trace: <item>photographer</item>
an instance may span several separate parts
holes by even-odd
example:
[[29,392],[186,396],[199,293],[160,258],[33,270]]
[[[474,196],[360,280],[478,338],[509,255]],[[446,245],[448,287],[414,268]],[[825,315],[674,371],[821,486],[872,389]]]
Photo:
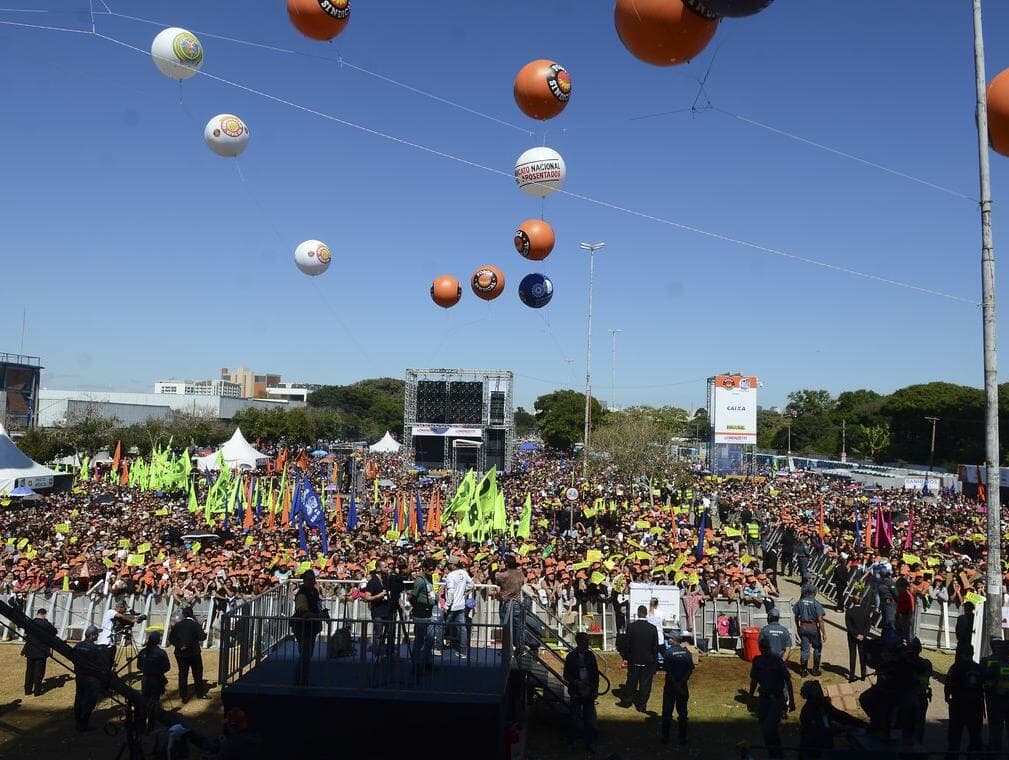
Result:
[[125,635],[132,635],[132,626],[146,619],[146,615],[127,614],[127,606],[125,601],[118,601],[115,606],[104,613],[102,626],[96,643],[100,647],[104,647],[109,670],[113,668],[115,660],[116,641],[120,639]]

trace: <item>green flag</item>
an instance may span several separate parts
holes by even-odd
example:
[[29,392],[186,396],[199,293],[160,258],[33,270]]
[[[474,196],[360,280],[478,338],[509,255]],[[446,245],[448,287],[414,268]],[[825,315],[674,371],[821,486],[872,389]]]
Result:
[[195,485],[191,482],[189,485],[188,506],[188,512],[194,513],[198,511],[199,507],[197,499]]
[[498,491],[496,497],[493,515],[493,530],[495,533],[504,532],[508,529],[507,513],[505,503],[505,498],[503,492]]
[[521,538],[530,538],[532,512],[531,495],[527,492],[517,531],[517,536]]
[[457,488],[456,492],[448,506],[443,512],[443,519],[448,520],[453,518],[462,519],[463,514],[469,509],[476,486],[475,475],[471,469],[466,475]]
[[490,470],[484,475],[477,487],[475,498],[475,503],[477,507],[477,520],[473,520],[471,514],[471,522],[475,522],[479,531],[479,540],[483,540],[492,530],[498,491],[496,481],[496,467],[492,466]]

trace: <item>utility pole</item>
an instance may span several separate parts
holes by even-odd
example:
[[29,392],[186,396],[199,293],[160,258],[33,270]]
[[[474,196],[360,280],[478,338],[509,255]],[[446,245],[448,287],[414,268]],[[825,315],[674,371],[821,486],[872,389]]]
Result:
[[787,455],[789,459],[789,463],[792,454],[791,447],[791,424],[790,422],[786,424],[787,430]]
[[846,444],[846,420],[842,418],[842,440],[841,463],[847,463]]
[[933,468],[936,433],[936,425],[941,418],[935,417],[927,417],[925,419],[931,422],[932,426],[930,450],[928,473],[931,474]]
[[588,287],[587,347],[586,358],[586,380],[584,426],[583,449],[583,476],[587,475],[589,459],[591,415],[591,363],[592,329],[593,283],[594,273],[594,259],[595,253],[605,247],[605,243],[588,244],[584,242],[580,244],[580,249],[588,251],[590,260]]
[[616,384],[616,357],[617,335],[624,330],[617,328],[609,328],[608,331],[611,335],[612,341],[611,368],[612,375],[611,380],[611,388],[610,409],[616,411],[616,396],[615,392]]
[[976,120],[978,136],[981,225],[982,239],[981,264],[984,381],[986,400],[986,425],[985,434],[987,533],[985,628],[986,636],[982,636],[982,655],[989,651],[990,639],[1001,638],[1001,608],[1002,598],[1000,473],[997,368],[996,316],[994,251],[991,218],[991,198],[985,65],[981,0],[973,0],[973,17],[976,97]]

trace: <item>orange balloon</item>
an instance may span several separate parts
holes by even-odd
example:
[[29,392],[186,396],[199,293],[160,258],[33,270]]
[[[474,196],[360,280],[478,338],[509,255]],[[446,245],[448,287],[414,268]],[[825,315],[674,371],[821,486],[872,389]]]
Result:
[[500,269],[490,265],[484,265],[473,272],[471,279],[471,287],[475,295],[484,300],[492,300],[496,298],[503,292],[505,285],[505,278]]
[[554,248],[555,242],[555,234],[551,226],[543,220],[537,219],[530,219],[523,222],[516,231],[514,242],[517,251],[527,259],[539,261],[547,258]]
[[681,0],[617,0],[614,13],[617,32],[624,46],[636,57],[644,62],[659,66],[672,66],[686,62],[697,56],[710,43],[718,27],[718,20],[705,18],[687,8]]
[[458,303],[462,296],[462,292],[460,282],[455,277],[446,274],[440,276],[433,281],[430,290],[432,300],[439,306],[443,308],[449,308]]
[[517,74],[514,84],[514,98],[521,111],[531,118],[542,120],[553,118],[563,111],[570,97],[571,89],[571,77],[564,68],[552,60],[540,59],[526,64]]
[[349,20],[350,10],[350,0],[287,0],[287,10],[292,24],[304,35],[314,40],[328,41],[336,37],[342,32]]
[[1009,68],[999,74],[992,80],[987,89],[988,128],[990,142],[993,149],[1002,155],[1009,156]]

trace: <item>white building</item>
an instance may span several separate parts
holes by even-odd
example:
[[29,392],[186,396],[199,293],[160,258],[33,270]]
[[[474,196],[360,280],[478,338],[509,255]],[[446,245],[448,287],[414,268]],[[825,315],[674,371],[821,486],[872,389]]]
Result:
[[242,398],[242,388],[240,384],[224,380],[204,380],[200,381],[180,380],[157,381],[154,386],[154,393],[158,394],[214,396],[220,396],[230,398]]
[[146,393],[42,389],[39,393],[39,413],[38,424],[43,427],[51,426],[87,412],[97,413],[104,417],[115,417],[126,425],[142,422],[148,419],[168,416],[172,410],[193,414],[207,415],[222,420],[230,420],[236,412],[251,408],[264,409],[282,408],[286,409],[304,406],[302,402],[261,399],[246,399],[220,395],[201,394],[167,393]]
[[307,396],[319,386],[311,387],[294,383],[280,383],[266,388],[267,398],[280,400],[297,401],[307,404]]

